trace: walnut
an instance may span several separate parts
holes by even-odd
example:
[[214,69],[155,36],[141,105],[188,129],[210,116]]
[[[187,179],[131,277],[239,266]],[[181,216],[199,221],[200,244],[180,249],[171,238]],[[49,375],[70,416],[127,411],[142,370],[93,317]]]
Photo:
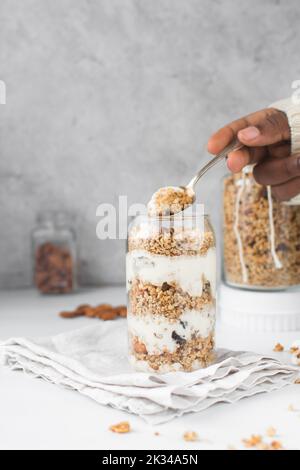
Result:
[[270,445],[272,451],[273,450],[282,450],[283,448],[283,447],[280,441],[276,440],[273,440]]
[[253,435],[248,439],[243,439],[242,441],[245,447],[248,448],[256,447],[258,445],[262,443],[262,437],[259,435]]
[[113,432],[118,433],[127,433],[131,431],[130,425],[129,422],[125,421],[114,425],[111,425],[109,429]]
[[196,441],[199,440],[198,435],[196,432],[192,431],[188,431],[184,433],[183,437],[185,441],[190,442]]
[[147,350],[146,347],[144,343],[138,340],[138,338],[135,338],[133,342],[133,346],[134,350],[137,354],[147,354]]

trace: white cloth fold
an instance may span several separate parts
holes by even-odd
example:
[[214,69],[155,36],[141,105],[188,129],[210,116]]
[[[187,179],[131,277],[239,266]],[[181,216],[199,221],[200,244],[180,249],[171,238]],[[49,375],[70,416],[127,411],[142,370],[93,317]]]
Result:
[[299,368],[282,364],[278,360],[253,353],[223,350],[217,350],[217,362],[205,369],[189,373],[177,372],[160,375],[153,373],[139,373],[132,370],[127,359],[127,333],[125,320],[120,320],[101,323],[51,337],[38,339],[20,338],[12,338],[0,344],[2,362],[13,370],[21,370],[32,375],[73,390],[76,390],[103,405],[107,405],[139,415],[152,424],[162,423],[189,412],[201,411],[218,402],[232,403],[242,398],[278,389],[293,383],[298,375]]

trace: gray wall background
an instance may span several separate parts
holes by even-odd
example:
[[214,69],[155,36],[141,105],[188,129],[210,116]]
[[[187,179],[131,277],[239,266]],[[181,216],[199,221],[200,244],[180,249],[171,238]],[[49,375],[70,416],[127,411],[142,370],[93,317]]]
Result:
[[[76,213],[81,263],[81,281],[87,284],[121,283],[124,279],[124,241],[98,241],[95,234],[97,205],[102,202],[116,203],[120,194],[127,194],[130,202],[145,202],[155,189],[165,184],[184,184],[207,157],[205,146],[209,134],[229,121],[291,94],[291,81],[300,78],[299,40],[300,5],[298,0],[223,0],[0,0],[0,78],[7,84],[7,104],[0,106],[0,288],[26,286],[31,284],[30,233],[38,211],[49,208],[63,208]],[[218,228],[220,203],[218,197],[221,176],[226,169],[220,168],[207,176],[198,189],[199,200],[204,201]]]

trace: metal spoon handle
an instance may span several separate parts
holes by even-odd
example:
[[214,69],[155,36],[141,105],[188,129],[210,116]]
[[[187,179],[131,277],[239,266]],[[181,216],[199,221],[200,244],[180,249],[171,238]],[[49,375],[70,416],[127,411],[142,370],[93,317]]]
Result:
[[232,151],[237,150],[243,147],[243,144],[236,138],[219,153],[213,158],[203,167],[199,170],[199,171],[192,179],[188,184],[187,187],[193,189],[199,180],[208,170],[214,166],[219,162],[227,157],[228,153]]

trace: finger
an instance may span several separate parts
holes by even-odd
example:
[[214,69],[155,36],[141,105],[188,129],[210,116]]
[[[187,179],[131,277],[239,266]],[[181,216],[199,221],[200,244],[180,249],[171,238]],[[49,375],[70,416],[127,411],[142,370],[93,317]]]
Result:
[[290,129],[286,115],[281,111],[271,108],[266,110],[265,110],[259,121],[257,121],[257,115],[254,119],[250,117],[248,121],[254,123],[249,126],[239,131],[237,135],[239,140],[244,144],[248,146],[264,146],[280,142],[285,140],[289,140],[290,136]]
[[280,185],[278,185],[272,186],[272,194],[275,198],[276,200],[281,201],[288,201],[299,194],[300,194],[300,177],[298,177],[291,180]]
[[233,122],[220,129],[210,137],[207,144],[207,148],[209,153],[216,154],[223,150],[237,135],[238,131],[248,126],[249,124],[246,117],[233,121]]
[[279,143],[271,145],[268,148],[268,153],[270,157],[281,158],[290,156],[291,152],[291,147],[290,142],[282,142],[284,143]]
[[242,170],[247,165],[256,163],[260,161],[267,155],[267,151],[265,147],[249,148],[245,147],[241,149],[228,154],[227,165],[231,172],[236,173]]
[[244,148],[228,154],[227,162],[227,166],[230,171],[234,173],[240,172],[244,166],[248,165],[249,161],[250,161],[250,157],[248,149]]
[[[261,131],[270,133],[274,136],[269,139],[269,144],[290,139],[290,130],[286,115],[281,111],[271,108],[266,108],[234,121],[219,130],[210,137],[207,146],[208,151],[213,154],[216,154],[225,148],[237,135],[240,136],[240,131],[251,128],[246,134],[246,137],[241,134],[241,141],[246,145],[254,146],[255,144],[254,140],[258,138],[259,145],[269,145],[260,143],[262,140]],[[283,140],[279,137],[283,135]]]
[[253,172],[254,177],[259,184],[266,185],[279,185],[300,176],[300,155],[294,155],[286,158],[276,159],[278,158],[271,158],[257,164],[254,169]]

